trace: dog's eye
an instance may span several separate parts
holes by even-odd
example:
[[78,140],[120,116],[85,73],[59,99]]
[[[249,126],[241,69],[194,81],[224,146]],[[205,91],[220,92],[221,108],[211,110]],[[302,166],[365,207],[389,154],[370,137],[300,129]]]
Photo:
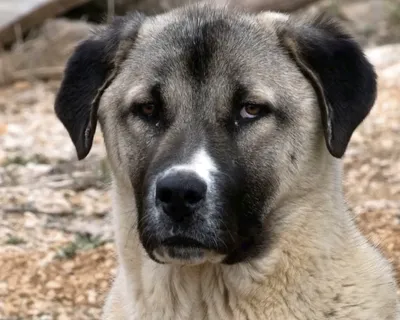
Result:
[[161,112],[160,107],[155,103],[151,102],[148,102],[144,103],[134,104],[134,106],[132,112],[143,120],[150,122],[159,121],[160,113]]
[[152,103],[145,103],[147,104],[142,104],[138,106],[138,110],[143,116],[150,117],[154,116],[156,112],[156,106]]
[[262,106],[254,104],[247,104],[240,110],[240,114],[241,118],[246,119],[250,119],[255,118],[261,115],[262,111]]

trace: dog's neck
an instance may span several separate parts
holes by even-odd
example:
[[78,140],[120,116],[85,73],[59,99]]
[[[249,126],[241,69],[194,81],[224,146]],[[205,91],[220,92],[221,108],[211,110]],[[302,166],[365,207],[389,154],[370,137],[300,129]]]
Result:
[[[289,201],[282,201],[273,213],[274,217],[284,217],[282,223],[274,222],[275,234],[274,244],[264,256],[249,262],[245,262],[234,265],[208,264],[197,266],[183,266],[158,264],[149,258],[140,244],[136,230],[137,222],[133,191],[126,186],[122,187],[115,183],[113,190],[114,196],[114,220],[116,231],[116,242],[120,267],[125,288],[144,305],[153,310],[160,304],[160,299],[164,302],[159,312],[164,315],[173,312],[189,315],[194,303],[214,303],[213,299],[223,299],[227,291],[232,299],[250,300],[268,296],[272,297],[281,291],[300,290],[302,286],[298,281],[307,283],[310,272],[318,279],[318,272],[324,272],[328,266],[320,264],[325,261],[329,264],[329,258],[346,247],[346,234],[354,225],[346,211],[341,192],[326,192],[322,186],[330,186],[337,188],[337,173],[321,176],[321,186],[295,196],[291,196]],[[341,226],[335,229],[335,234],[332,234],[332,224]],[[176,318],[177,314],[170,314],[171,318]],[[327,259],[320,258],[326,255]],[[225,316],[229,317],[226,310]]]

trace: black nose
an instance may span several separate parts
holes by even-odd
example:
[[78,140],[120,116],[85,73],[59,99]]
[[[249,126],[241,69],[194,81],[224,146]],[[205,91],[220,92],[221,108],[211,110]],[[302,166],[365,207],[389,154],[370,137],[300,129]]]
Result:
[[158,205],[162,208],[163,212],[176,221],[179,222],[191,216],[199,206],[206,196],[207,186],[203,180],[195,174],[188,172],[174,172],[166,175],[158,180],[156,188],[156,197]]

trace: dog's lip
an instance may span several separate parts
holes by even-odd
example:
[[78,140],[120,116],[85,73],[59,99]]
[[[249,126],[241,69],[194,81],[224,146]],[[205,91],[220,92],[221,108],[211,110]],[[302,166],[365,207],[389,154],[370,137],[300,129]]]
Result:
[[180,236],[173,236],[163,240],[161,244],[168,247],[174,247],[193,248],[206,248],[206,246],[201,242],[193,238]]

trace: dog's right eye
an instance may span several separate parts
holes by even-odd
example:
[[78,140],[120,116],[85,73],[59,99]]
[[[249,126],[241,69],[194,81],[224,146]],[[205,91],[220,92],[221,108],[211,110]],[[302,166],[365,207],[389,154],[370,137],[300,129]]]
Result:
[[242,108],[240,112],[240,116],[244,119],[250,119],[258,117],[261,113],[262,111],[262,107],[259,105],[251,104],[247,104]]
[[269,105],[270,104],[268,104],[246,103],[244,105],[243,103],[242,108],[241,108],[237,118],[238,124],[251,122],[260,118],[268,115],[271,113],[271,109]]

